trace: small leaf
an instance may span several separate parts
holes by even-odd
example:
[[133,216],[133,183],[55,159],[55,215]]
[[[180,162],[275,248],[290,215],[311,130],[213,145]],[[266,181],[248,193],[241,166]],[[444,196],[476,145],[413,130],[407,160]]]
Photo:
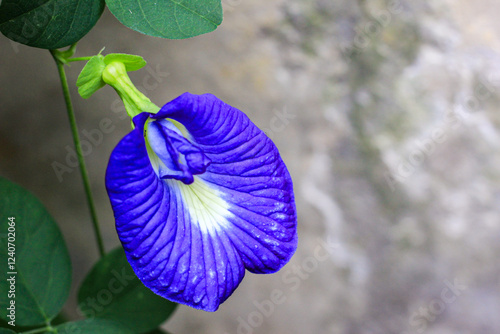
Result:
[[210,32],[216,29],[222,22],[222,11],[221,0],[164,0],[160,1],[140,0],[106,0],[108,7],[115,17],[124,25],[136,31],[152,36],[173,39],[180,39],[187,38]]
[[143,285],[135,275],[126,258],[123,248],[119,247],[109,253],[98,262],[84,280],[78,294],[79,307],[87,317],[95,317],[117,321],[136,333],[142,333],[155,329],[169,317],[178,305],[155,294]]
[[4,35],[12,40],[27,45],[47,49],[55,49],[64,47],[72,44],[78,41],[90,31],[99,19],[104,9],[105,5],[105,0],[3,0],[0,5],[0,30]]
[[55,327],[58,334],[97,334],[135,334],[134,332],[114,321],[96,318],[92,318],[79,321],[66,323]]
[[[0,313],[0,317],[7,322],[12,320],[5,311],[11,305],[13,300],[15,307],[15,326],[30,326],[42,324],[56,316],[62,307],[68,296],[71,283],[71,267],[69,255],[60,231],[56,224],[38,199],[21,187],[5,179],[0,177],[0,251],[0,262],[6,266],[0,273],[0,309],[4,311]],[[7,297],[13,292],[16,296]]]
[[102,78],[102,72],[106,66],[103,55],[96,55],[91,58],[84,67],[78,77],[76,84],[78,88],[78,92],[82,98],[87,99],[98,90],[106,85]]

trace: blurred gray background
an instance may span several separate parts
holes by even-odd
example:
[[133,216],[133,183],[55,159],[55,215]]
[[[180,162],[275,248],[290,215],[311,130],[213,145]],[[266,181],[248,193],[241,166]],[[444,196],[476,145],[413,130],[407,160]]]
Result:
[[[215,314],[182,307],[163,327],[174,334],[203,333],[254,333],[403,334],[500,333],[500,116],[499,110],[500,66],[500,1],[436,0],[432,1],[322,0],[224,0],[225,20],[215,32],[187,40],[171,41],[148,37],[124,28],[107,10],[92,32],[80,42],[76,56],[94,55],[104,46],[106,53],[119,52],[143,55],[149,66],[131,74],[133,81],[159,106],[184,92],[212,93],[248,114],[276,143],[293,177],[298,211],[299,246],[296,255],[282,271],[272,275],[248,275],[234,294]],[[70,250],[75,278],[71,298],[64,310],[76,318],[76,288],[98,257],[79,173],[67,159],[72,142],[55,66],[48,52],[15,44],[0,36],[0,174],[23,185],[39,196],[59,223]],[[67,69],[81,134],[102,133],[102,141],[96,140],[87,147],[86,160],[108,251],[119,244],[104,186],[104,173],[111,150],[130,129],[113,89],[106,87],[84,102],[77,94],[74,84],[83,64],[74,63]],[[53,167],[54,161],[67,166],[68,171],[58,176]],[[107,122],[106,133],[99,126]]]

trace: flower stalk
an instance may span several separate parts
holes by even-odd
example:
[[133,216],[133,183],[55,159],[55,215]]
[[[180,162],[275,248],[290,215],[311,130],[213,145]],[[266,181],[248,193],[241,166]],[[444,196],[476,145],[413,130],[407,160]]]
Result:
[[[83,155],[75,116],[64,66],[65,62],[61,60],[61,56],[63,53],[57,50],[51,50],[51,53],[56,63],[62,88],[71,130],[79,164],[82,179],[93,226],[96,240],[100,257],[102,257],[105,253],[97,216],[91,190],[90,183]],[[71,57],[74,51],[74,46],[70,49],[71,53],[67,55]]]

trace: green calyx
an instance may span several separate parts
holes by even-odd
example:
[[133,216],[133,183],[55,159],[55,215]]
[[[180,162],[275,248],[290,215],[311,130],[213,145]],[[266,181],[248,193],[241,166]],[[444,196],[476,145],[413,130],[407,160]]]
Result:
[[161,109],[154,104],[142,93],[134,86],[127,73],[126,67],[124,63],[118,61],[114,61],[107,65],[102,72],[102,78],[104,82],[114,88],[122,100],[128,113],[131,118],[142,112],[156,113]]
[[90,58],[80,74],[77,81],[78,91],[83,98],[88,98],[98,90],[107,84],[113,87],[120,97],[124,104],[128,115],[132,118],[142,112],[157,113],[161,109],[153,103],[141,92],[134,86],[127,73],[129,71],[134,71],[144,67],[146,63],[142,57],[133,55],[121,54],[111,54],[104,56],[99,54]]

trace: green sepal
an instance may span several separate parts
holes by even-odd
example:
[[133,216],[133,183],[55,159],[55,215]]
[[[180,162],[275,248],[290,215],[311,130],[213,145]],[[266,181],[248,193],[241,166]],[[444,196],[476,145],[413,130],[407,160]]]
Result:
[[104,82],[114,88],[124,104],[126,110],[131,119],[133,119],[137,115],[143,112],[156,113],[161,109],[153,103],[141,92],[137,89],[130,79],[127,72],[126,65],[119,61],[114,61],[108,64],[102,73],[102,78]]
[[104,56],[99,54],[91,58],[84,67],[78,77],[76,84],[78,88],[78,92],[82,98],[87,99],[92,95],[98,90],[106,85],[102,78],[102,73],[105,69],[106,65],[104,61]]
[[139,70],[145,66],[146,62],[141,56],[115,53],[104,56],[100,54],[94,56],[90,59],[82,70],[78,78],[76,83],[79,93],[82,98],[86,99],[93,95],[98,90],[106,85],[102,78],[103,72],[107,65],[114,62],[119,62],[124,64],[127,72]]
[[107,65],[113,62],[120,62],[124,64],[127,72],[135,71],[143,68],[147,64],[143,57],[136,55],[113,53],[114,54],[109,54],[104,57],[104,61],[106,65]]

